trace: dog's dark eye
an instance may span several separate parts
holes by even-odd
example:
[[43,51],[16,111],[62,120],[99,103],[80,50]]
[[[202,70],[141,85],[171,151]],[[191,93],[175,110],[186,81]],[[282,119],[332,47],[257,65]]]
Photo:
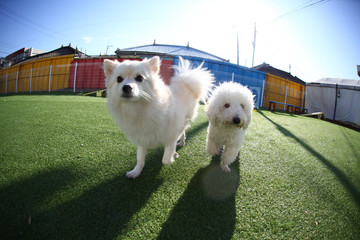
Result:
[[145,79],[140,75],[138,75],[135,79],[136,81],[141,82]]
[[230,104],[226,103],[224,106],[225,108],[229,108],[230,106]]
[[244,105],[242,104],[241,105],[241,106],[244,110]]
[[123,81],[123,78],[120,76],[117,77],[117,82],[120,83]]

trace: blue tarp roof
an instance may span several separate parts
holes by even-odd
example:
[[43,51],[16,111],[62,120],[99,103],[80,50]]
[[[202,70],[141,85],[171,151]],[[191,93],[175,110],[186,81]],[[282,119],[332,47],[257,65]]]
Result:
[[150,45],[147,45],[129,48],[119,50],[122,52],[127,52],[125,51],[134,52],[132,51],[147,52],[160,53],[173,55],[180,56],[196,57],[213,60],[226,62],[228,61],[224,59],[209,53],[187,46],[168,45],[160,44],[154,44]]

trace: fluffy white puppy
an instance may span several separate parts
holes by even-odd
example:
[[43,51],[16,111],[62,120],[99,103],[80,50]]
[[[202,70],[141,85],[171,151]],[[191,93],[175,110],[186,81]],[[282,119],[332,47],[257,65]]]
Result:
[[248,127],[251,122],[253,107],[254,107],[253,98],[254,97],[252,93],[248,88],[237,83],[230,82],[226,82],[217,87],[213,92],[208,102],[206,109],[207,114],[209,118],[209,122],[207,140],[207,152],[212,155],[221,154],[221,167],[224,172],[230,172],[229,164],[235,161],[244,140],[244,136]]
[[164,152],[162,160],[162,164],[169,164],[173,162],[176,154],[176,143],[180,137],[180,145],[184,145],[185,141],[185,130],[190,120],[192,120],[196,117],[199,100],[207,96],[213,80],[213,75],[208,71],[202,68],[202,65],[197,68],[191,69],[188,61],[180,59],[180,65],[175,67],[175,73],[170,81],[170,85],[166,85],[159,75],[161,61],[157,56],[150,59],[146,59],[142,61],[125,61],[121,63],[109,60],[104,60],[104,70],[106,77],[107,97],[108,109],[120,128],[125,134],[130,142],[137,145],[137,163],[134,169],[125,175],[129,178],[135,178],[139,176],[145,164],[145,157],[147,149],[160,146],[164,146]]

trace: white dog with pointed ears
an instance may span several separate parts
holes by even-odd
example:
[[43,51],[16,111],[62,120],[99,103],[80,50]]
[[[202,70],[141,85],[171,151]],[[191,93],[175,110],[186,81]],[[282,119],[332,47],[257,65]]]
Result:
[[235,161],[244,140],[244,136],[248,127],[251,123],[252,113],[254,105],[252,92],[246,87],[240,84],[231,82],[226,82],[217,87],[213,92],[206,107],[206,111],[209,118],[209,122],[207,140],[207,152],[212,155],[221,154],[221,167],[224,172],[230,172],[229,164]]
[[150,59],[146,59],[142,61],[125,61],[121,63],[109,60],[104,60],[104,70],[106,77],[107,96],[108,108],[113,117],[130,142],[137,145],[137,163],[134,169],[125,175],[129,178],[137,178],[141,173],[145,163],[145,157],[147,149],[160,146],[164,146],[164,152],[162,160],[162,164],[169,164],[173,162],[176,154],[176,145],[179,138],[181,146],[185,144],[185,131],[189,122],[195,118],[197,113],[199,100],[206,98],[210,89],[214,78],[212,74],[201,66],[191,69],[189,61],[184,60],[180,57],[180,66],[174,67],[175,73],[170,81],[170,85],[166,85],[159,75],[161,61],[157,56]]

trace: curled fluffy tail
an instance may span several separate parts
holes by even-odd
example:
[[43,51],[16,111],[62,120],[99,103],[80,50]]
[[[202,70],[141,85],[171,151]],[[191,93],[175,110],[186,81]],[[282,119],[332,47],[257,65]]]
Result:
[[196,68],[191,68],[190,62],[180,57],[180,61],[178,66],[174,66],[175,73],[171,80],[170,86],[175,87],[184,87],[191,92],[195,99],[200,100],[206,102],[210,91],[213,84],[214,78],[213,74],[210,71],[203,67],[203,63]]

